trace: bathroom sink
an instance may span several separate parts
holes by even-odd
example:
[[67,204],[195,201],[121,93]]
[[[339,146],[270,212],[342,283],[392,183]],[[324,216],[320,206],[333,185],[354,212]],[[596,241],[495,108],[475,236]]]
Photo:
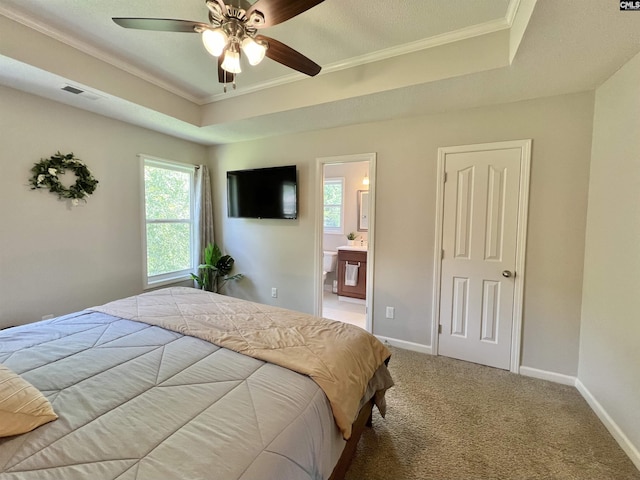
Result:
[[337,250],[360,251],[367,251],[369,246],[365,245],[355,245],[353,246],[343,246],[337,247]]

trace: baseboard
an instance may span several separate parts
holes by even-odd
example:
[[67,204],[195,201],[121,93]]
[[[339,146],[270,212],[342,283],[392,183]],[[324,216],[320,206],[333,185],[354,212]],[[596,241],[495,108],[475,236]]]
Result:
[[432,347],[429,345],[425,345],[407,341],[382,336],[378,335],[375,335],[379,340],[392,346],[404,349],[428,354],[432,354]]
[[629,457],[636,467],[640,470],[640,451],[633,444],[607,412],[582,382],[578,378],[574,384],[580,393],[620,446]]
[[637,468],[640,470],[640,452],[636,446],[634,446],[630,440],[597,400],[578,378],[571,376],[543,370],[536,369],[531,367],[521,366],[518,372],[523,375],[550,381],[571,386],[575,386],[594,412]]
[[[522,375],[576,387],[579,392],[587,402],[591,408],[633,463],[640,471],[640,451],[631,441],[582,382],[577,377],[538,369],[524,366],[519,366],[519,373]],[[379,340],[396,347],[428,354],[432,354],[432,348],[431,346],[375,335]]]
[[577,379],[576,377],[558,373],[524,366],[519,366],[519,373],[522,375],[540,379],[571,386],[575,386]]

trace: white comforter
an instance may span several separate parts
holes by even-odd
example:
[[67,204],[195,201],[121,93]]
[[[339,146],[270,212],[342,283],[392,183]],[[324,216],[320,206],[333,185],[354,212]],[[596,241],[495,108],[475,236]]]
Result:
[[40,389],[52,403],[60,418],[24,435],[0,439],[0,479],[41,480],[111,479],[126,480],[187,480],[191,479],[248,480],[283,479],[317,480],[328,478],[345,444],[333,418],[328,400],[318,386],[307,376],[224,349],[202,340],[138,322],[125,320],[100,313],[87,311],[0,332],[0,361]]
[[[119,317],[142,322],[206,340],[216,345],[308,375],[319,385],[329,399],[335,420],[345,439],[349,439],[353,422],[356,418],[369,381],[390,356],[389,350],[376,338],[364,330],[355,326],[294,311],[185,287],[172,287],[153,291],[119,300],[90,309]],[[384,417],[384,402],[377,400],[378,406]],[[391,385],[390,379],[384,390]]]

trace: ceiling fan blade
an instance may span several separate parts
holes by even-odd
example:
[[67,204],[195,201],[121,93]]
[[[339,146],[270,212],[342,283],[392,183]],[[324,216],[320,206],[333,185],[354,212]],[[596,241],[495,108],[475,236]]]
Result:
[[224,84],[229,83],[233,83],[235,74],[225,71],[221,66],[224,60],[225,54],[227,52],[223,52],[218,58],[218,78],[219,82]]
[[268,43],[268,48],[266,51],[266,56],[271,59],[293,69],[310,76],[315,76],[322,70],[320,66],[308,58],[292,48],[281,42],[270,37],[262,35],[257,35],[255,39]]
[[323,2],[325,0],[259,0],[246,11],[246,14],[249,19],[254,11],[260,11],[264,16],[265,23],[255,24],[256,28],[270,27],[281,23],[302,13]]
[[209,24],[193,21],[173,19],[145,18],[129,18],[115,17],[111,19],[117,24],[125,28],[146,30],[174,32],[183,32],[194,33],[196,28],[197,27],[208,28]]

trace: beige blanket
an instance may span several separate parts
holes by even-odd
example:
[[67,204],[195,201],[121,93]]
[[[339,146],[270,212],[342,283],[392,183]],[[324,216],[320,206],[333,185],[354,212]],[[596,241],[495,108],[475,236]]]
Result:
[[329,399],[336,422],[346,440],[351,436],[351,426],[358,412],[360,400],[364,394],[369,380],[377,369],[390,355],[389,350],[371,334],[357,327],[293,311],[184,287],[173,287],[119,300],[90,309],[126,319],[139,321],[203,339],[225,348],[290,369],[309,376],[321,387]]

